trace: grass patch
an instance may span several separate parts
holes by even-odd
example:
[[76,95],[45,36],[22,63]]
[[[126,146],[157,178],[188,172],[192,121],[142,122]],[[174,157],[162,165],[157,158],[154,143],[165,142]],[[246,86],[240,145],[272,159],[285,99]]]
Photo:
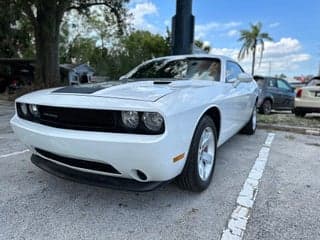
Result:
[[290,126],[303,127],[316,128],[320,129],[320,114],[308,114],[304,117],[296,117],[294,114],[286,112],[272,112],[272,114],[268,115],[259,114],[257,115],[257,119],[258,123],[271,124],[283,125]]

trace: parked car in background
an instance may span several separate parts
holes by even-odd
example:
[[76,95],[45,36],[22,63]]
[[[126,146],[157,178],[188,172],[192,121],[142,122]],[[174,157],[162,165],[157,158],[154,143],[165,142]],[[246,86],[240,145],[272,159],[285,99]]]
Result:
[[298,89],[305,86],[307,83],[299,81],[294,81],[296,82],[289,82],[290,86],[295,89]]
[[259,94],[259,98],[257,106],[260,113],[265,114],[270,114],[272,109],[277,110],[293,110],[294,108],[295,91],[286,80],[278,78],[270,77],[258,76],[254,76],[254,80],[255,79],[259,87],[260,92]]
[[137,190],[150,190],[164,182],[176,179],[179,187],[193,191],[204,191],[209,185],[213,175],[217,148],[240,131],[246,134],[254,134],[256,127],[256,104],[258,97],[258,87],[251,75],[245,73],[237,62],[227,57],[208,55],[183,55],[158,58],[145,62],[117,81],[96,85],[80,85],[37,91],[16,99],[16,113],[11,122],[14,131],[20,139],[33,150],[32,162],[47,171],[62,177],[99,185]]
[[304,117],[307,113],[320,113],[320,76],[318,76],[313,78],[308,82],[306,86],[301,88],[297,90],[295,101],[295,105],[294,112],[296,116]]
[[5,92],[8,86],[9,82],[9,78],[6,76],[2,74],[0,74],[0,93],[1,93]]

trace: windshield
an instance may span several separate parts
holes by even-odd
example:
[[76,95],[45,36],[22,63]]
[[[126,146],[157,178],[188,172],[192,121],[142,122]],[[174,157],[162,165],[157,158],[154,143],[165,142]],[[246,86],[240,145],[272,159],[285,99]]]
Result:
[[207,80],[220,81],[221,64],[219,59],[211,58],[186,58],[184,59],[174,59],[176,60],[168,59],[160,59],[152,61],[146,64],[141,65],[136,71],[131,74],[128,78],[139,79],[163,79],[188,79]]
[[320,79],[313,79],[306,85],[309,86],[320,86]]

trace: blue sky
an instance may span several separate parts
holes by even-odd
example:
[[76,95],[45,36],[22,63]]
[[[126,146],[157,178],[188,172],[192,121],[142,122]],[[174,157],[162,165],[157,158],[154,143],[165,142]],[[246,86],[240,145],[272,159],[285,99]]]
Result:
[[[320,0],[249,0],[240,1],[238,0],[193,0],[193,14],[195,17],[196,26],[195,37],[207,42],[212,48],[212,53],[227,55],[236,58],[241,44],[237,41],[240,29],[248,29],[250,23],[262,22],[264,31],[268,32],[273,37],[274,42],[266,43],[265,57],[260,67],[257,66],[257,73],[273,75],[283,73],[289,76],[297,76],[309,74],[317,74],[319,69],[320,59],[320,20],[319,16],[320,6]],[[154,33],[164,34],[167,25],[171,28],[171,18],[175,13],[176,0],[132,0],[129,7],[134,19],[132,21],[135,28],[148,30]],[[249,58],[239,62],[247,71],[250,72],[250,60]]]

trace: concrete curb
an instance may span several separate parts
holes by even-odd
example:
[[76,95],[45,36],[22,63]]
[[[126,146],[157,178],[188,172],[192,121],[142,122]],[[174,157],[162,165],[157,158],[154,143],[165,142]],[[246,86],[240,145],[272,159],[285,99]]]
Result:
[[308,135],[311,135],[320,136],[320,129],[316,128],[310,128],[293,126],[283,125],[272,124],[268,124],[258,123],[257,126],[258,128],[263,129],[274,130],[291,132],[296,133]]

